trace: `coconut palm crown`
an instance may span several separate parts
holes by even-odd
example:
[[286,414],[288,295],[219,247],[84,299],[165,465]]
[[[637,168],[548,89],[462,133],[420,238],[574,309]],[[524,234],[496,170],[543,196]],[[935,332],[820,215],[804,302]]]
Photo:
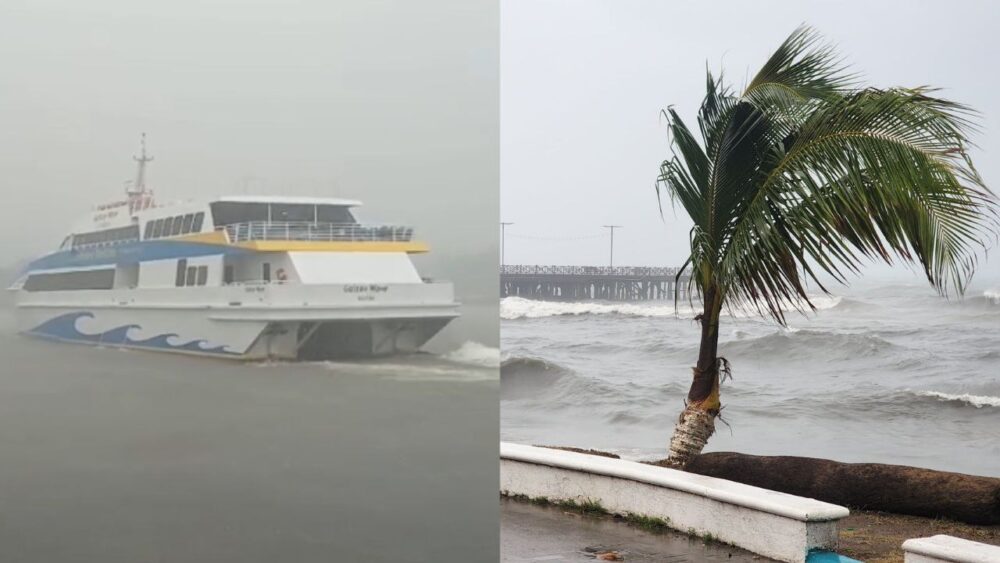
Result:
[[690,285],[703,301],[701,348],[687,402],[670,444],[670,460],[682,467],[705,446],[720,410],[719,382],[728,372],[728,362],[718,354],[719,319],[723,308],[751,308],[784,325],[786,311],[813,308],[806,287],[807,281],[825,293],[824,278],[842,283],[871,259],[916,263],[940,294],[963,293],[977,264],[977,252],[996,230],[996,201],[976,170],[967,152],[976,114],[967,107],[935,96],[931,87],[861,88],[833,50],[805,25],[792,32],[740,94],[707,73],[707,92],[696,117],[700,141],[672,107],[664,111],[671,137],[672,157],[662,162],[656,186],[658,200],[664,193],[687,212],[694,224],[690,232],[690,255],[683,268],[690,268]]

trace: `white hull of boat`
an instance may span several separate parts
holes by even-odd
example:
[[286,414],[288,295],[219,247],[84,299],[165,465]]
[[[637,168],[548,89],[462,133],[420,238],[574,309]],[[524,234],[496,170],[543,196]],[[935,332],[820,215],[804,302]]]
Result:
[[89,291],[19,292],[17,303],[18,330],[23,334],[58,341],[249,360],[272,359],[300,359],[317,360],[347,357],[377,356],[416,351],[458,314],[458,304],[454,302],[452,285],[448,283],[361,284],[310,285],[271,283],[213,287],[141,288]]

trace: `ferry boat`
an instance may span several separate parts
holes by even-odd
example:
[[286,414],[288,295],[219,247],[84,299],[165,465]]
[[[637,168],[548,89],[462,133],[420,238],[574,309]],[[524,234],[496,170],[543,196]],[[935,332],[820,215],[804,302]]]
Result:
[[429,251],[427,245],[414,239],[411,226],[360,224],[355,216],[359,201],[331,198],[238,195],[160,205],[145,183],[147,157],[144,135],[135,178],[123,199],[99,206],[75,227],[56,250],[29,263],[13,282],[18,330],[24,334],[52,340],[250,360],[272,359],[313,360],[387,355],[415,351],[459,314],[451,283],[422,279],[409,256]]

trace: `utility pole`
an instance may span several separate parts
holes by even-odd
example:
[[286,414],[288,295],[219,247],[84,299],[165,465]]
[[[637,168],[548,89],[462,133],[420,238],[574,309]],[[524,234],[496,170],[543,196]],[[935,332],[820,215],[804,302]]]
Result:
[[500,223],[502,230],[501,253],[501,267],[505,266],[505,230],[506,226],[514,224],[513,222],[502,222]]
[[614,239],[614,230],[617,228],[624,228],[620,225],[605,225],[602,227],[610,229],[610,250],[609,267],[613,267],[613,261]]

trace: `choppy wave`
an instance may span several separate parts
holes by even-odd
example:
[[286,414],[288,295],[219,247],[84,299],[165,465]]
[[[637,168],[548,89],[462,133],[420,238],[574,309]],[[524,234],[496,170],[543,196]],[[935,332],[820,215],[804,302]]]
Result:
[[[719,353],[732,361],[735,378],[722,386],[723,414],[736,434],[720,424],[710,446],[754,453],[791,454],[925,466],[971,473],[1000,474],[1000,447],[991,439],[1000,420],[1000,378],[995,371],[1000,354],[1000,286],[993,281],[962,298],[942,299],[924,284],[846,288],[842,299],[818,303],[824,310],[817,315],[788,317],[794,327],[781,327],[760,318],[727,318],[722,322]],[[681,408],[690,379],[690,367],[698,355],[699,333],[688,306],[675,320],[672,302],[620,303],[563,303],[506,299],[502,307],[505,320],[504,348],[512,354],[545,358],[549,363],[529,363],[536,372],[521,371],[523,360],[514,359],[502,376],[502,429],[525,443],[569,444],[609,450],[615,445],[658,449]]]
[[541,358],[516,356],[504,360],[501,366],[501,398],[505,400],[518,399],[530,399],[544,401],[548,408],[557,408],[583,406],[594,411],[595,415],[599,415],[624,404],[634,409],[662,404],[664,399],[673,396],[679,398],[686,389],[685,385],[669,382],[659,382],[655,384],[646,384],[629,381],[615,383],[601,377],[594,377]]
[[501,364],[500,372],[501,384],[501,399],[519,399],[534,396],[543,391],[552,389],[558,380],[571,372],[567,369],[557,364],[548,362],[539,358],[527,357],[512,357],[504,360]]
[[[519,297],[506,297],[500,301],[500,318],[507,320],[539,318],[559,316],[598,315],[615,315],[639,317],[670,317],[689,318],[699,313],[688,303],[679,303],[676,310],[672,302],[647,302],[643,303],[627,302],[602,302],[598,301],[578,302],[544,301],[527,299]],[[817,310],[829,309],[835,307],[842,301],[839,296],[816,296],[810,298]],[[753,311],[730,311],[725,313],[735,317],[754,317],[759,315]]]
[[871,333],[850,333],[808,329],[794,329],[777,331],[760,337],[736,339],[724,343],[726,354],[737,356],[785,361],[794,358],[803,358],[811,361],[841,359],[845,360],[881,356],[896,352],[905,353],[907,349]]
[[500,364],[500,350],[497,348],[490,347],[474,341],[466,341],[457,349],[443,355],[443,358],[452,362],[476,366],[497,368]]
[[963,403],[977,408],[992,407],[1000,408],[1000,397],[984,395],[960,394],[953,394],[934,391],[915,391],[914,393],[920,396],[934,398],[942,401]]

